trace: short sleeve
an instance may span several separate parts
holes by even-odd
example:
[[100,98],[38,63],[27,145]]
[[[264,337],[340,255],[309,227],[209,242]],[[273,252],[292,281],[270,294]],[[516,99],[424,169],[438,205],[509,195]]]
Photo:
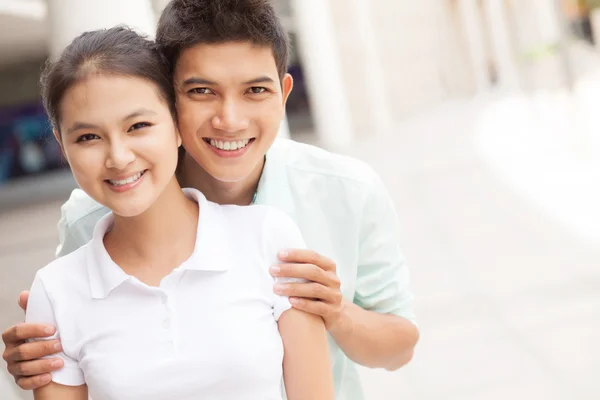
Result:
[[[278,252],[287,249],[305,249],[306,245],[297,224],[286,214],[273,208],[268,214],[264,226],[264,232],[267,252],[266,256],[270,266],[281,262],[278,257]],[[278,321],[281,315],[292,307],[287,296],[282,296],[275,294],[273,313],[276,321]],[[296,278],[288,278],[283,277],[274,279],[274,283],[306,282],[305,280]]]
[[[47,324],[55,326],[57,329],[56,333],[51,337],[40,339],[34,339],[34,341],[56,339],[60,339],[60,329],[55,318],[53,308],[42,280],[38,271],[31,288],[28,301],[26,316],[26,323]],[[84,373],[79,367],[77,360],[67,356],[64,351],[46,358],[62,358],[65,366],[61,369],[52,373],[52,380],[59,384],[70,386],[79,386],[85,384]]]
[[366,199],[361,220],[359,251],[359,257],[357,269],[357,279],[354,303],[367,310],[373,311],[384,314],[391,314],[403,317],[416,324],[415,318],[412,293],[410,289],[410,278],[409,271],[399,245],[398,222],[392,200],[380,179],[376,176],[372,187]]

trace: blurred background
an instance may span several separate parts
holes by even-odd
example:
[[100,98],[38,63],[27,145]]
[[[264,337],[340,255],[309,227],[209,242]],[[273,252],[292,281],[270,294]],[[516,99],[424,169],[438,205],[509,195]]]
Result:
[[[296,81],[281,135],[363,159],[381,174],[395,201],[399,217],[402,245],[410,265],[422,338],[411,364],[396,372],[362,370],[369,400],[489,400],[502,399],[557,400],[600,399],[600,68],[600,1],[546,0],[276,0],[276,6],[292,38],[293,48],[290,70]],[[40,105],[37,82],[42,64],[82,31],[124,23],[152,35],[165,0],[0,0],[0,331],[24,318],[16,303],[18,292],[30,286],[36,270],[52,260],[58,240],[56,228],[61,205],[75,186]],[[0,400],[30,399],[30,394],[17,389],[0,363]]]

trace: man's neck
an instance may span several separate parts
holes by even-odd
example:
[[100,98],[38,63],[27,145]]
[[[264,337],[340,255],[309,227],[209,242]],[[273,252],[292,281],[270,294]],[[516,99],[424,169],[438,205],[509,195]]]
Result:
[[264,160],[245,178],[236,182],[223,182],[213,177],[194,161],[192,157],[186,153],[182,170],[180,174],[181,187],[190,187],[195,188],[202,192],[208,200],[219,204],[248,205],[252,203],[264,166]]

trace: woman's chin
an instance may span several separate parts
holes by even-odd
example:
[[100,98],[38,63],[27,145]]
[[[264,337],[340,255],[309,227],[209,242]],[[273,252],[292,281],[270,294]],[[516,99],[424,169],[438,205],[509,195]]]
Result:
[[108,208],[110,208],[115,216],[117,216],[125,218],[129,218],[136,217],[144,213],[147,209],[149,208],[143,205],[126,205],[122,206],[116,205],[108,205]]

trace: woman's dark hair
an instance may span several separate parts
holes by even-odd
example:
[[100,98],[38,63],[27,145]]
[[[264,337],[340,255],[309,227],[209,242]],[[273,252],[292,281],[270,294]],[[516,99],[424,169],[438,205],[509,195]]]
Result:
[[79,82],[94,74],[129,76],[141,78],[153,83],[158,87],[160,96],[166,101],[174,119],[176,115],[175,104],[175,95],[167,61],[160,51],[156,43],[126,27],[119,26],[114,28],[97,30],[83,33],[71,42],[56,61],[49,60],[46,64],[40,80],[43,103],[50,120],[54,128],[59,132],[60,106],[61,102],[67,90]]

